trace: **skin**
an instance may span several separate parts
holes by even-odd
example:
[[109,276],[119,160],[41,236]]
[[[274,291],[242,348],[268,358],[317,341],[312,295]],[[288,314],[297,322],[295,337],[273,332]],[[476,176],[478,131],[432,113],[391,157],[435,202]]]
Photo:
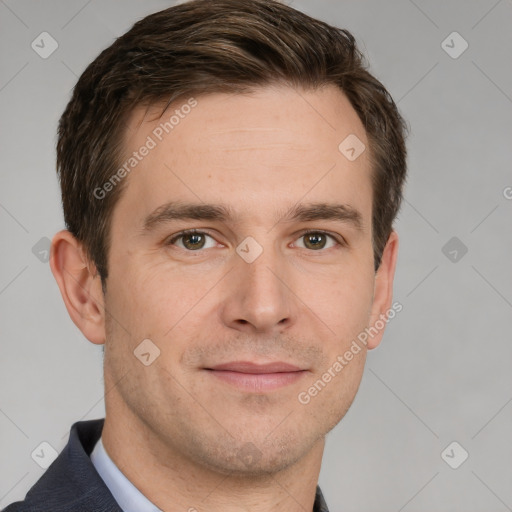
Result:
[[[353,133],[369,148],[364,128],[344,94],[332,85],[316,91],[295,90],[285,86],[260,88],[248,95],[215,94],[197,97],[198,105],[127,175],[124,192],[114,210],[106,295],[102,294],[100,279],[79,243],[65,230],[56,234],[52,243],[51,267],[72,320],[91,343],[105,344],[104,370],[106,418],[103,433],[104,448],[120,469],[144,495],[164,511],[185,510],[312,511],[326,434],[342,419],[355,397],[364,369],[366,351],[380,344],[382,330],[306,406],[296,399],[326,372],[359,334],[390,309],[398,243],[397,233],[391,233],[377,274],[374,270],[372,239],[372,195],[368,149],[351,163],[338,149],[340,142]],[[306,370],[293,383],[272,391],[249,392],[219,379],[205,368],[230,361],[287,362]],[[226,222],[203,220],[174,220],[143,233],[143,219],[160,205],[176,199],[188,202],[225,203],[237,214]],[[345,203],[361,213],[361,230],[348,222],[336,220],[282,221],[283,212],[300,202]],[[155,119],[156,109],[135,108],[125,139],[126,155],[140,147],[162,119]],[[205,233],[204,248],[190,250],[190,238],[166,245],[171,235],[192,227]],[[147,367],[132,352],[146,338],[160,349],[160,356]],[[251,264],[242,259],[235,249],[249,235],[264,249]],[[347,244],[338,246],[335,238],[320,239],[324,244],[311,245],[301,231],[308,229],[326,230]]]

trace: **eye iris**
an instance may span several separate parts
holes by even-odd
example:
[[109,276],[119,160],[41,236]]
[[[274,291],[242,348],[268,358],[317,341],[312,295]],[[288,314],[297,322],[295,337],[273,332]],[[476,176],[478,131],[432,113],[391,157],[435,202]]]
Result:
[[317,249],[319,248],[323,248],[324,247],[326,242],[326,236],[320,233],[312,233],[314,234],[309,234],[305,235],[306,242],[305,243],[306,247],[311,248],[307,246],[311,243],[312,243],[312,248]]
[[[183,245],[189,249],[194,249],[201,248],[203,247],[205,242],[204,237],[203,235],[195,233],[193,233],[189,234],[183,235]],[[199,241],[199,246],[198,243],[198,239]],[[191,241],[191,243],[188,242]]]

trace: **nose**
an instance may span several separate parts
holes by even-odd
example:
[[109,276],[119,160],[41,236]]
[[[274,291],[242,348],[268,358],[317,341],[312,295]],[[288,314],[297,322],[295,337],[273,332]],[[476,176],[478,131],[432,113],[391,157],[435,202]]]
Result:
[[221,309],[222,320],[226,326],[248,333],[254,332],[271,334],[275,332],[280,332],[289,327],[295,320],[297,312],[297,303],[292,291],[294,287],[282,257],[269,249],[265,249],[257,259],[249,263],[242,258],[236,255],[235,267],[229,275],[224,288],[224,299]]

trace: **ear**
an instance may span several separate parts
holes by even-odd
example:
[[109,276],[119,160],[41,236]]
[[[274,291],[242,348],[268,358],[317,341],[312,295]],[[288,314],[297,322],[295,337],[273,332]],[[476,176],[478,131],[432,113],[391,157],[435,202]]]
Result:
[[89,341],[96,344],[105,344],[105,330],[104,299],[100,277],[94,265],[87,260],[82,245],[68,230],[62,230],[53,237],[50,255],[50,267],[59,287],[64,302],[71,319]]
[[[376,274],[374,286],[374,296],[371,310],[369,328],[370,332],[379,331],[373,336],[369,336],[367,344],[367,349],[372,349],[378,346],[383,336],[388,315],[391,308],[393,289],[393,283],[398,251],[398,234],[393,230],[389,237],[383,252],[381,262]],[[383,322],[385,325],[377,329]]]

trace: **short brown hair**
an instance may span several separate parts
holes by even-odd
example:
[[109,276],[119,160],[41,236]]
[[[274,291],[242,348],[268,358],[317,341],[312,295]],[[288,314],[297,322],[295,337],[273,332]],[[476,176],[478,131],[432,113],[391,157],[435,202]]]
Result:
[[57,170],[61,186],[64,217],[67,229],[80,241],[97,270],[104,286],[108,273],[107,266],[112,213],[123,189],[124,181],[101,200],[94,197],[93,191],[108,181],[120,166],[125,125],[133,108],[138,105],[168,104],[186,96],[217,92],[240,93],[280,82],[305,89],[314,89],[330,84],[336,84],[348,98],[366,129],[372,161],[373,206],[372,210],[374,261],[377,270],[396,215],[400,207],[406,172],[405,124],[386,88],[367,71],[367,65],[350,32],[326,24],[275,0],[192,0],[145,17],[100,54],[81,75],[59,123],[57,149]]

